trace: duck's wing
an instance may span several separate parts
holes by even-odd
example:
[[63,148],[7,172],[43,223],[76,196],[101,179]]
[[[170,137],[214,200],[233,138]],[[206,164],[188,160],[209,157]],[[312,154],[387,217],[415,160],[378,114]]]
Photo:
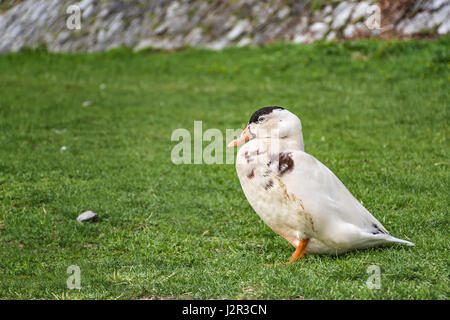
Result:
[[[382,242],[399,242],[412,245],[412,243],[392,237],[383,226],[350,192],[331,170],[314,157],[302,151],[293,151],[288,153],[280,154],[278,168],[280,177],[285,185],[288,192],[293,194],[303,202],[305,211],[309,213],[315,222],[316,229],[326,234],[331,234],[337,238],[341,237],[346,239],[362,237],[366,237],[378,239]],[[354,235],[348,236],[347,232]]]

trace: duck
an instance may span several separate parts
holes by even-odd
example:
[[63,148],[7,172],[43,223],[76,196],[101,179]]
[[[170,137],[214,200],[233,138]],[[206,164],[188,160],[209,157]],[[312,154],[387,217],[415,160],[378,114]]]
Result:
[[414,243],[391,236],[385,228],[351,193],[333,172],[316,158],[304,151],[304,145],[301,120],[287,109],[278,106],[262,107],[252,114],[247,125],[238,138],[229,143],[228,147],[239,147],[236,158],[236,171],[244,194],[252,208],[271,229],[290,243],[296,249],[287,263],[289,264],[302,258],[307,254],[329,254],[336,255],[355,250],[394,244],[414,246]]

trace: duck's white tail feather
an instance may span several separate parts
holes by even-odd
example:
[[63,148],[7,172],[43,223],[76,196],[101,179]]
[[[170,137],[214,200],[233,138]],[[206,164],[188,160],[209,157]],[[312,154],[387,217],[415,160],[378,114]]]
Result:
[[409,246],[415,246],[415,244],[409,241],[404,240],[396,238],[390,235],[387,235],[386,233],[386,240],[389,242],[403,244]]
[[388,234],[375,234],[377,235],[370,234],[366,234],[360,239],[359,240],[357,244],[355,240],[353,243],[353,248],[356,249],[360,249],[372,247],[382,246],[391,244],[396,243],[409,246],[414,246],[414,243],[404,240],[396,238]]

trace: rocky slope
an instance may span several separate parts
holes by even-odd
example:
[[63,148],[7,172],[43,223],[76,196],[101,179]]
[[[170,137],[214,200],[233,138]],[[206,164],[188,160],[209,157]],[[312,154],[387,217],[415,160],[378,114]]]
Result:
[[[222,0],[84,0],[77,2],[73,0],[25,0],[0,13],[0,52],[17,51],[24,47],[46,46],[50,52],[65,52],[102,51],[121,46],[139,49],[150,47],[171,50],[187,46],[221,49],[228,46],[260,45],[274,41],[284,41],[297,43],[330,40],[349,39],[359,37],[415,37],[447,35],[450,28],[450,0],[387,0],[375,1],[377,8],[373,6],[374,1],[278,0]],[[80,29],[71,29],[66,22],[73,17],[66,12],[70,5],[76,5],[80,10]]]

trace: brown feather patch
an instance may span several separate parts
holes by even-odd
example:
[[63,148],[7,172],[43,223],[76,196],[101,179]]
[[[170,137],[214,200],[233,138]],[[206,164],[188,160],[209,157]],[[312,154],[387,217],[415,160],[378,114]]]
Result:
[[273,180],[270,179],[266,184],[265,186],[265,190],[268,190],[273,187],[274,183],[273,184]]
[[294,161],[291,156],[291,153],[285,153],[283,152],[279,154],[279,162],[278,167],[279,175],[281,176],[288,172],[293,170],[294,166]]

